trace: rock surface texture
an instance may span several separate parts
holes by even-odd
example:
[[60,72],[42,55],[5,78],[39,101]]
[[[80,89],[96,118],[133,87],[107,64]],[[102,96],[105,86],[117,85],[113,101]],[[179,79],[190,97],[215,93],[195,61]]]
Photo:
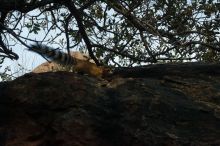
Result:
[[156,65],[139,68],[130,68],[116,69],[114,74],[107,79],[99,79],[74,73],[66,72],[50,72],[37,74],[33,73],[27,74],[13,81],[0,83],[0,146],[149,146],[162,146],[187,146],[191,145],[200,146],[215,146],[220,145],[220,64],[200,64],[194,63],[190,64]]

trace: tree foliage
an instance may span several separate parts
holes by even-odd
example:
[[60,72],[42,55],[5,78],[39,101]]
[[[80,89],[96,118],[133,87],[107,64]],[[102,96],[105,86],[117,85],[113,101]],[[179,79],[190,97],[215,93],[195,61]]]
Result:
[[0,0],[0,58],[19,59],[13,50],[18,48],[14,47],[15,44],[20,43],[26,47],[30,44],[37,41],[52,46],[56,44],[59,48],[76,49],[87,51],[92,59],[99,65],[128,66],[161,62],[205,61],[218,61],[220,48],[219,31],[220,25],[220,4],[210,0],[195,0],[191,1],[183,0],[76,0],[74,1],[68,0]]

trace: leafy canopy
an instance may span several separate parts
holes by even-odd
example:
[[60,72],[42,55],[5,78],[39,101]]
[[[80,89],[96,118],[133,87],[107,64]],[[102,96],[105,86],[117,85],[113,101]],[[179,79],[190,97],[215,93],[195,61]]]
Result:
[[195,0],[191,1],[183,0],[73,0],[9,0],[7,1],[2,1],[0,7],[0,58],[3,63],[4,58],[17,59],[19,58],[13,51],[15,44],[20,43],[26,47],[35,41],[52,46],[57,45],[61,48],[67,48],[68,51],[73,48],[88,52],[91,58],[99,65],[128,66],[161,62],[205,61],[214,62],[219,61],[220,42],[219,37],[220,19],[219,17],[220,3],[210,0]]

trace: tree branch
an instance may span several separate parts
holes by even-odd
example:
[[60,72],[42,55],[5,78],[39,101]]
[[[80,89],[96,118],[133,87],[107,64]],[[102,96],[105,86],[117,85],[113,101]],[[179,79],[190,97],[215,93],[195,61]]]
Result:
[[144,62],[154,62],[154,59],[153,61],[152,57],[147,58],[145,59],[141,59],[137,57],[133,56],[129,54],[126,54],[121,51],[117,51],[113,48],[114,49],[111,49],[102,45],[94,44],[92,44],[93,47],[97,47],[105,50],[110,52],[114,52],[114,53],[122,56],[125,57],[129,58],[135,61]]
[[0,45],[3,50],[4,53],[7,54],[7,57],[13,60],[13,59],[17,60],[19,57],[17,54],[7,48],[4,43],[2,39],[2,37],[0,34]]
[[139,20],[128,11],[130,10],[128,10],[121,5],[117,0],[105,0],[107,4],[111,6],[114,10],[121,14],[126,18],[138,29],[142,31],[146,31],[154,35],[159,37],[162,41],[166,43],[166,42],[157,30],[153,26],[148,23],[144,22],[144,23]]
[[24,0],[3,0],[2,2],[1,0],[0,11],[6,11],[17,10],[23,13],[26,13],[37,8],[44,6],[48,4],[54,3],[54,0],[45,0],[37,1],[33,4],[34,3],[28,3]]
[[23,42],[15,32],[9,28],[8,28],[1,23],[0,22],[0,27],[4,28],[5,30],[15,38],[22,44],[26,47],[29,48],[30,48],[27,44]]
[[98,66],[100,65],[99,61],[97,59],[94,55],[92,50],[92,46],[90,41],[85,30],[84,26],[82,22],[82,18],[80,16],[80,11],[78,10],[77,9],[73,3],[74,2],[72,2],[68,0],[66,3],[64,3],[66,7],[70,10],[71,13],[75,18],[77,22],[79,29],[79,30],[86,45],[90,56],[95,62]]

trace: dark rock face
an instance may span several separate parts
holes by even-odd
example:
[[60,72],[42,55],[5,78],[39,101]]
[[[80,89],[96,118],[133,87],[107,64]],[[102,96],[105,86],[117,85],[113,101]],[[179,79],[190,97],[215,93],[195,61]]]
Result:
[[[195,70],[189,66],[192,73],[197,71],[197,75],[193,74],[191,76],[189,70],[181,75],[180,70],[176,70],[176,74],[161,73],[160,77],[152,76],[143,73],[141,77],[128,76],[128,75],[121,77],[117,75],[107,80],[94,78],[83,75],[65,72],[51,72],[39,74],[27,74],[10,82],[0,83],[0,146],[32,146],[138,146],[165,145],[169,146],[190,145],[220,145],[220,75],[216,69],[216,73],[212,74],[204,69],[199,73],[195,63]],[[171,69],[175,73],[175,64]],[[209,65],[209,70],[213,65]]]

